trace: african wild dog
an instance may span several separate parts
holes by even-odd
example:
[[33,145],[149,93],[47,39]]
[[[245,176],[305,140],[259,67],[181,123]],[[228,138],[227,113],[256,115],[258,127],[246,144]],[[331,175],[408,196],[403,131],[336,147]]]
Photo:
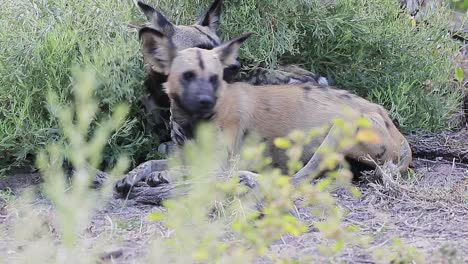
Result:
[[[154,55],[162,56],[164,52],[155,42],[143,47],[142,50],[144,57],[144,67],[147,74],[147,78],[144,84],[149,94],[149,98],[143,98],[142,101],[148,115],[148,124],[161,141],[170,140],[182,144],[186,137],[192,137],[191,133],[192,129],[191,125],[183,115],[176,113],[170,113],[170,99],[163,90],[163,83],[167,81],[167,73],[162,70],[157,64],[154,64]],[[175,49],[180,50],[187,48],[195,47],[209,50],[221,44],[220,38],[217,34],[222,8],[222,0],[215,0],[208,9],[193,25],[176,25],[172,23],[160,12],[154,8],[138,0],[138,5],[148,20],[147,26],[158,30],[171,37]],[[131,174],[115,184],[117,192],[127,193],[134,184],[147,177],[152,171],[163,170],[166,166],[164,161],[148,161],[141,164],[129,173]],[[227,81],[231,81],[240,69],[240,63],[235,61],[224,69],[223,79]],[[160,145],[167,148],[172,144],[164,143]],[[168,131],[170,132],[170,137],[166,136]]]
[[[182,145],[187,140],[192,138],[194,125],[190,117],[183,112],[172,107],[172,113],[168,110],[171,106],[169,98],[162,88],[162,84],[167,81],[167,75],[161,68],[154,64],[154,57],[164,51],[159,48],[155,43],[147,42],[142,48],[147,76],[145,85],[151,97],[142,100],[147,109],[147,113],[155,119],[149,118],[150,125],[155,124],[152,129],[160,136],[160,140],[169,140],[165,136],[169,127],[170,133],[170,139],[178,145]],[[222,42],[216,32],[219,25],[222,6],[222,0],[215,0],[204,14],[192,25],[174,25],[158,11],[145,3],[139,1],[138,5],[149,21],[147,26],[154,28],[171,37],[175,49],[180,50],[192,47],[196,47],[209,50],[217,46]],[[327,85],[327,79],[294,66],[288,66],[276,71],[271,71],[259,67],[247,73],[247,81],[255,85],[264,84],[276,84],[296,82],[310,82],[323,85]],[[130,176],[124,178],[116,184],[116,191],[126,193],[135,183],[150,175],[145,175],[156,170],[161,170],[165,168],[164,162],[156,161],[147,161],[131,171]],[[224,69],[223,79],[228,82],[233,81],[240,68],[238,61],[234,61]],[[163,143],[161,148],[166,152],[171,144]]]
[[[209,50],[219,45],[222,42],[216,32],[219,26],[222,4],[222,0],[215,0],[204,14],[192,25],[174,25],[158,11],[152,7],[140,1],[138,3],[139,8],[143,11],[149,22],[148,26],[154,28],[171,37],[177,50],[181,50],[187,48],[196,47]],[[162,131],[155,131],[159,136],[164,135],[168,128],[167,126],[170,115],[168,110],[170,106],[170,101],[166,93],[163,92],[162,85],[167,79],[167,74],[163,72],[156,66],[152,64],[152,60],[145,56],[145,69],[147,73],[147,78],[145,85],[155,106],[148,105],[147,108],[151,109],[158,108],[160,109],[156,116],[157,116],[155,129],[158,129]],[[240,63],[234,60],[232,65],[227,66],[224,71],[224,80],[229,81],[237,74],[240,69]],[[156,46],[151,46],[152,52],[157,53],[162,51]]]
[[149,43],[156,45],[163,51],[154,55],[152,63],[168,74],[168,81],[164,84],[165,90],[171,100],[171,110],[183,113],[195,124],[202,122],[212,122],[225,136],[230,153],[237,153],[246,133],[254,133],[264,140],[270,148],[273,161],[281,167],[287,162],[280,150],[273,147],[274,138],[287,136],[293,130],[307,130],[325,125],[331,125],[328,133],[323,137],[315,140],[306,147],[302,159],[305,165],[293,178],[294,184],[316,170],[321,158],[319,152],[314,153],[312,150],[318,147],[333,147],[338,143],[334,133],[336,129],[331,122],[333,118],[365,117],[371,121],[373,130],[381,139],[379,143],[374,144],[362,142],[346,150],[342,153],[346,158],[373,168],[378,164],[391,161],[398,165],[399,172],[406,172],[411,161],[411,152],[408,142],[395,126],[384,108],[346,91],[312,84],[269,85],[254,87],[250,84],[240,82],[228,85],[223,79],[223,69],[235,61],[239,47],[251,34],[247,34],[225,43],[211,50],[196,48],[190,48],[179,51],[174,47],[171,37],[151,28],[142,28],[139,33],[144,46]]
[[[174,45],[177,50],[181,50],[187,48],[196,47],[209,50],[221,44],[220,37],[216,34],[220,23],[220,17],[222,9],[222,0],[215,0],[204,14],[192,25],[174,25],[158,11],[152,7],[141,2],[137,3],[149,21],[149,26],[158,30],[164,34],[171,37]],[[170,106],[170,101],[166,93],[163,92],[162,85],[167,79],[167,74],[153,64],[153,56],[162,51],[153,43],[148,43],[142,47],[145,63],[145,68],[148,75],[145,84],[155,105],[146,103],[150,115],[154,109],[159,107],[160,111],[154,111],[156,113],[154,122],[158,125],[153,128],[160,131],[155,131],[163,141],[169,138],[163,138],[168,125],[171,132],[171,140],[181,146],[186,139],[192,138],[193,126],[182,113],[176,112],[171,113],[167,110]],[[301,69],[297,67],[287,67],[274,72],[259,67],[254,70],[247,73],[246,76],[249,82],[256,85],[263,84],[276,84],[294,82],[314,82],[323,84],[327,84],[327,80],[310,72]],[[224,70],[223,78],[228,82],[233,81],[240,69],[240,63],[237,61],[233,61],[232,65],[228,65]],[[167,124],[170,117],[171,121]]]

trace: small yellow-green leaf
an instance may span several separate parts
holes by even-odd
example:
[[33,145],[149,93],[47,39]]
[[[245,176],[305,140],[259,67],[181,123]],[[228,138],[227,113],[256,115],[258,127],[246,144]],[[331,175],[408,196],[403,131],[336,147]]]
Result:
[[291,235],[293,236],[297,236],[300,235],[300,231],[293,225],[288,223],[284,223],[286,224],[283,224],[283,227],[285,231],[286,232]]
[[358,127],[365,128],[369,128],[371,127],[371,123],[368,119],[364,117],[360,117],[357,121],[357,123]]
[[355,187],[350,187],[350,189],[349,190],[354,197],[359,198],[361,195],[360,191]]
[[340,240],[336,241],[336,242],[333,249],[334,252],[338,252],[342,250],[344,247],[344,241]]
[[455,78],[457,81],[457,82],[461,83],[463,81],[464,77],[464,73],[462,68],[458,67],[455,70]]
[[415,18],[413,17],[411,17],[410,20],[412,28],[415,28],[417,24],[417,22]]
[[239,232],[243,229],[243,223],[242,225],[241,221],[237,220],[238,221],[234,221],[231,226],[232,230]]
[[161,212],[153,212],[149,214],[148,213],[147,219],[150,221],[160,221],[164,218],[164,214]]
[[261,257],[262,256],[267,252],[267,248],[265,246],[261,245],[260,244],[257,248],[257,255],[258,253]]
[[309,136],[313,138],[318,136],[318,135],[322,134],[322,133],[321,129],[315,128],[310,130],[309,131]]
[[291,178],[286,176],[282,176],[280,177],[276,180],[276,184],[280,187],[283,187],[289,184],[289,179]]
[[204,260],[208,259],[208,253],[204,250],[199,250],[197,251],[193,254],[193,258],[196,260]]
[[286,149],[290,147],[290,141],[285,138],[283,138],[279,137],[281,138],[276,138],[274,141],[275,146],[281,149]]
[[343,130],[344,128],[345,130],[345,121],[343,119],[335,118],[333,120],[334,125],[335,125],[339,128]]
[[400,238],[396,237],[393,239],[393,244],[397,246],[401,245],[402,243]]
[[316,188],[321,191],[325,190],[332,182],[332,179],[328,178],[322,180],[316,184]]
[[289,134],[289,138],[294,141],[297,142],[302,142],[304,140],[305,136],[304,132],[299,130],[295,130],[293,131]]
[[347,231],[350,232],[356,232],[360,230],[359,227],[358,227],[354,225],[348,225],[346,228]]

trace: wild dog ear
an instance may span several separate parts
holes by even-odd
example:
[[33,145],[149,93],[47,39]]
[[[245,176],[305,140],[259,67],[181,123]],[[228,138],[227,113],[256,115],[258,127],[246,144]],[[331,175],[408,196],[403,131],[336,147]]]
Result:
[[142,50],[144,58],[148,61],[154,70],[161,73],[168,74],[170,70],[170,66],[172,61],[176,54],[176,49],[171,39],[159,31],[149,27],[145,27],[139,30],[139,37],[142,42]]
[[208,27],[214,32],[218,29],[220,22],[220,18],[222,7],[222,0],[215,0],[211,5],[209,9],[197,20],[196,24],[199,25],[203,26]]
[[138,5],[139,7],[143,12],[147,18],[151,23],[153,27],[160,31],[167,36],[172,36],[175,30],[175,29],[174,25],[165,18],[160,12],[156,10],[152,7],[140,1],[138,1]]
[[225,67],[235,64],[237,62],[236,59],[238,55],[238,51],[242,43],[254,33],[247,33],[243,35],[225,43],[213,49],[222,63]]

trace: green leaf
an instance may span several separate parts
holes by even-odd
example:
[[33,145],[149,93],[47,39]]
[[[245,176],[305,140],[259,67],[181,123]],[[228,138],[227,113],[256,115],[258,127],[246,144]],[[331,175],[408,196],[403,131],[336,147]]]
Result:
[[337,252],[341,251],[344,247],[345,246],[344,241],[340,240],[338,240],[333,247],[333,251],[336,252]]
[[458,67],[455,70],[455,78],[457,81],[457,82],[461,83],[464,79],[464,73],[462,68]]
[[193,253],[193,255],[192,255],[195,260],[204,260],[208,259],[209,256],[206,250],[200,249],[199,250]]
[[410,20],[412,28],[415,28],[417,26],[417,22],[415,18],[413,17],[411,17]]
[[361,197],[361,192],[355,187],[350,187],[349,190],[353,196],[357,198]]
[[358,127],[365,128],[369,128],[371,127],[371,123],[368,119],[364,117],[360,117],[357,121],[357,123]]
[[154,212],[150,213],[147,217],[147,220],[152,221],[160,221],[164,218],[164,214],[161,212]]
[[290,147],[290,143],[289,140],[288,140],[284,138],[276,138],[274,141],[274,145],[279,148],[282,149],[286,149]]
[[320,191],[324,191],[332,182],[332,179],[328,178],[322,180],[316,184],[316,188]]

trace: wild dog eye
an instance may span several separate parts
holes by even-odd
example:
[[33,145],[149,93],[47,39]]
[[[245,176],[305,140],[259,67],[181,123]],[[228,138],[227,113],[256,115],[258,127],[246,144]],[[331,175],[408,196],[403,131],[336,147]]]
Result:
[[199,44],[201,45],[195,46],[198,48],[208,50],[212,50],[214,47],[211,45]]
[[195,77],[195,73],[192,71],[187,71],[185,72],[184,72],[182,76],[183,80],[188,81],[192,81]]
[[209,81],[215,89],[217,88],[218,84],[218,76],[216,75],[212,75],[211,77],[210,75]]

